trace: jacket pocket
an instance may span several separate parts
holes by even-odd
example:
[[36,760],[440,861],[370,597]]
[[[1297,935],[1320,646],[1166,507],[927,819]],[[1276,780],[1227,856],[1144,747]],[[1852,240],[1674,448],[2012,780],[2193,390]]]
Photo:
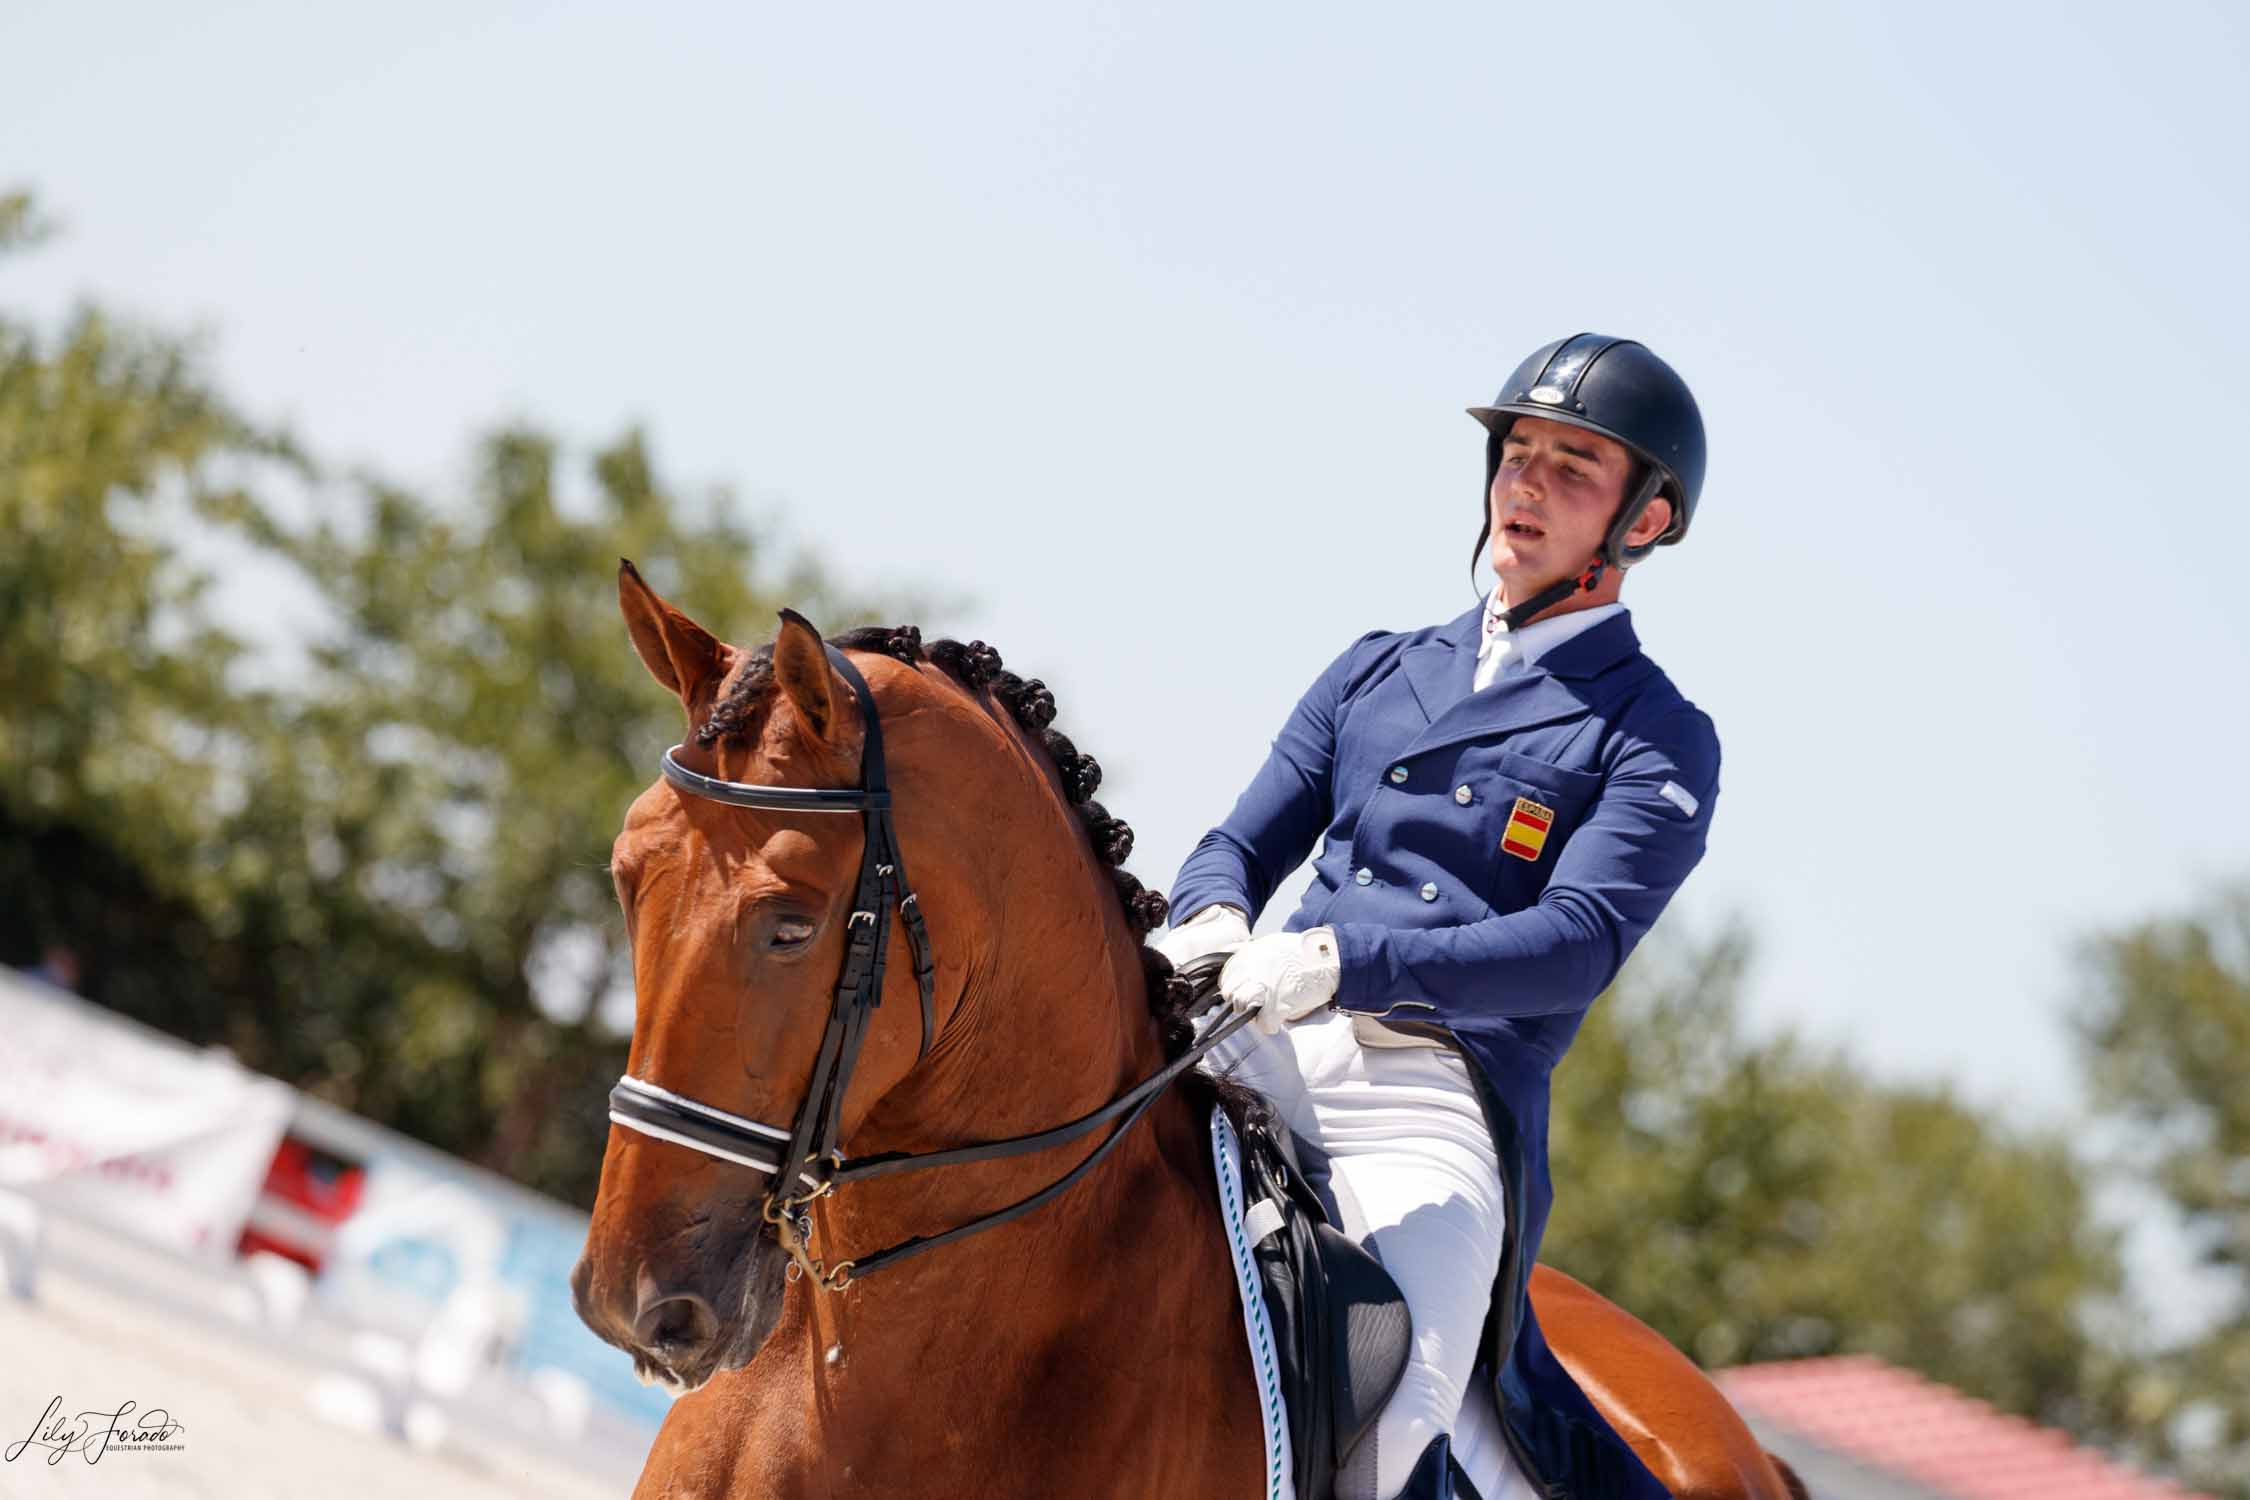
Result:
[[1564,843],[1585,817],[1603,784],[1600,775],[1557,766],[1520,753],[1504,752],[1472,783],[1477,801],[1479,834],[1485,850],[1483,896],[1496,912],[1506,913],[1524,909],[1538,900]]
[[1496,758],[1493,769],[1499,777],[1520,782],[1535,792],[1545,791],[1561,802],[1580,808],[1591,801],[1600,789],[1603,779],[1600,775],[1555,765],[1518,752],[1503,751]]

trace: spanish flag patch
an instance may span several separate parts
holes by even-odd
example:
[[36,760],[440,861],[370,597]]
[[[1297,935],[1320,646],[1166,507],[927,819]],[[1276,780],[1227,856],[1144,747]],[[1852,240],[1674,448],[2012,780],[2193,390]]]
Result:
[[1536,861],[1542,853],[1545,841],[1554,819],[1553,810],[1527,797],[1519,797],[1515,802],[1510,818],[1502,834],[1501,847],[1507,853],[1528,861]]

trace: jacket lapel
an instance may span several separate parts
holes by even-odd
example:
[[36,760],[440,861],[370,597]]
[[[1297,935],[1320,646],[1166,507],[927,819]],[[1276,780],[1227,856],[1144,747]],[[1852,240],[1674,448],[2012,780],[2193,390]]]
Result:
[[1628,615],[1615,616],[1550,650],[1528,669],[1507,675],[1480,691],[1472,691],[1481,623],[1481,604],[1431,640],[1402,652],[1402,667],[1429,724],[1407,749],[1410,754],[1466,740],[1496,736],[1587,714],[1596,695],[1591,680],[1639,654],[1639,644]]
[[1480,601],[1424,642],[1401,652],[1401,665],[1426,720],[1434,721],[1470,692],[1479,648],[1484,604]]

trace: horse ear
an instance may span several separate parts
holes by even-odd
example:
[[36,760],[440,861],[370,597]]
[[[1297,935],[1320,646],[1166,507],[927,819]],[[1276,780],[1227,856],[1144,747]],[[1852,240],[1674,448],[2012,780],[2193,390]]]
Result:
[[659,596],[644,580],[631,560],[620,559],[619,586],[620,607],[636,650],[653,677],[679,697],[693,719],[700,704],[705,703],[727,671],[728,648],[702,627]]
[[773,668],[776,681],[812,737],[827,742],[835,719],[834,673],[819,632],[804,616],[786,607],[779,612],[782,624],[773,649]]

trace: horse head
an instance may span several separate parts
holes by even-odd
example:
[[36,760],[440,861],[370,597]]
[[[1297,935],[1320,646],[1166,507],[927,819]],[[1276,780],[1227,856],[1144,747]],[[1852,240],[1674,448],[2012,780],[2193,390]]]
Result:
[[[862,891],[863,819],[789,807],[743,806],[682,790],[698,777],[761,788],[857,788],[870,740],[859,684],[875,703],[897,850],[935,958],[926,1001],[910,962],[887,965],[836,1097],[837,1140],[854,1154],[937,1150],[1042,1129],[1162,1056],[1138,939],[1163,919],[1163,900],[1120,870],[1131,832],[1091,801],[1099,769],[1047,725],[1054,707],[1042,684],[1010,675],[982,643],[922,642],[914,630],[852,632],[830,644],[791,610],[771,643],[751,651],[726,644],[658,596],[628,563],[620,570],[620,603],[638,655],[687,712],[677,775],[649,786],[630,807],[611,862],[632,949],[636,1007],[626,1086],[788,1130],[824,1062]],[[868,1180],[773,1217],[777,1173],[622,1124],[611,1130],[585,1249],[571,1279],[580,1316],[597,1334],[630,1353],[642,1375],[688,1390],[755,1357],[795,1304],[792,1270],[815,1235],[831,1256],[956,1224],[1043,1164],[1010,1163],[946,1173]],[[858,683],[836,670],[830,648],[846,650]],[[890,903],[881,923],[902,930],[906,918]]]

